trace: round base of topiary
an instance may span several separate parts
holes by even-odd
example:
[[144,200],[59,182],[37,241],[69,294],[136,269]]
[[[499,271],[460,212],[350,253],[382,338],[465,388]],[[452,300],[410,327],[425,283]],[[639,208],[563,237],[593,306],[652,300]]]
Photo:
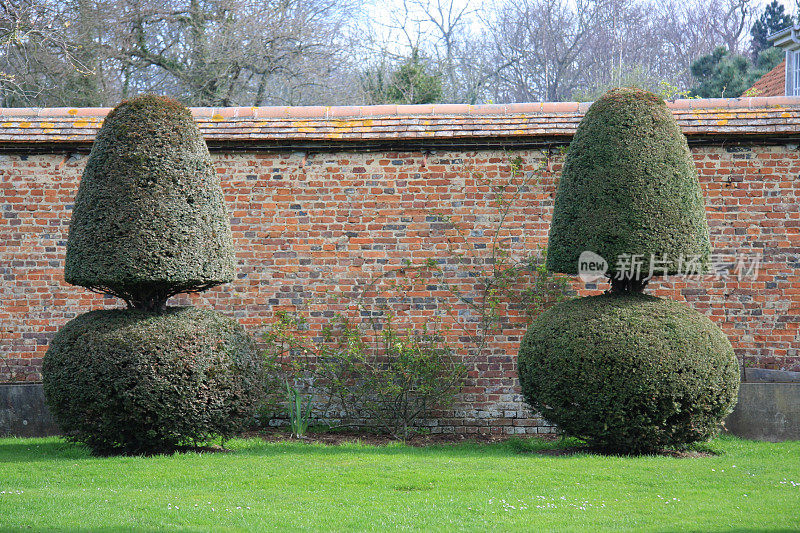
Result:
[[519,355],[519,376],[525,400],[566,434],[580,438],[609,451],[628,453],[644,453],[662,448],[706,440],[717,432],[721,422],[735,404],[740,380],[738,365],[731,345],[724,333],[708,318],[682,303],[635,293],[603,295],[572,300],[550,308],[531,325],[521,344]]
[[97,454],[140,454],[169,452],[183,446],[199,444],[215,436],[229,437],[240,431],[251,416],[262,393],[262,371],[253,340],[238,323],[213,311],[190,308],[170,308],[160,314],[131,310],[113,310],[93,311],[79,316],[68,323],[56,334],[44,358],[42,373],[47,404],[64,434],[72,440],[85,443]]

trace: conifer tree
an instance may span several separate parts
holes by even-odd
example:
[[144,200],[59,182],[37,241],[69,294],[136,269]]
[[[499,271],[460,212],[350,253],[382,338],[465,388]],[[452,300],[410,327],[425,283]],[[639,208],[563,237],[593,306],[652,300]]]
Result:
[[774,0],[765,6],[764,11],[751,27],[751,51],[754,62],[761,52],[773,46],[767,37],[793,24],[793,19],[791,15],[785,11],[784,6],[776,0]]

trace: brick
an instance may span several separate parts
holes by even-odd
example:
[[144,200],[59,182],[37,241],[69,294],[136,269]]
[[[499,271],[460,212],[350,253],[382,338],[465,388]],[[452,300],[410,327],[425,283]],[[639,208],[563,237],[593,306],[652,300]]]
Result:
[[[334,295],[356,294],[369,277],[402,266],[404,259],[437,261],[444,277],[392,278],[412,285],[400,297],[385,283],[365,297],[369,306],[392,305],[399,323],[418,328],[429,321],[440,300],[449,297],[446,287],[455,285],[466,293],[474,291],[477,278],[466,274],[488,265],[494,193],[473,171],[493,180],[508,178],[507,154],[501,150],[457,151],[437,150],[422,167],[422,152],[334,152],[305,155],[275,151],[217,151],[212,154],[223,185],[237,248],[238,274],[234,282],[191,297],[179,296],[171,302],[213,308],[235,317],[256,335],[275,319],[276,311],[298,309],[309,295],[316,295],[308,327],[317,332],[335,310],[359,316],[352,304],[334,301]],[[672,278],[650,282],[649,293],[685,302],[717,322],[733,342],[738,357],[748,365],[800,371],[800,207],[800,162],[795,148],[783,144],[693,145],[693,154],[701,174],[713,244],[716,252],[762,254],[757,280],[705,276],[699,280]],[[38,380],[47,340],[68,320],[91,309],[121,307],[121,302],[64,284],[62,271],[70,210],[86,157],[63,163],[63,153],[22,155],[5,153],[0,159],[0,290],[0,381]],[[518,391],[515,351],[527,323],[520,308],[501,308],[509,323],[478,359],[452,413],[441,419],[435,431],[491,434],[510,430],[549,434],[556,430],[525,409]],[[518,238],[513,247],[515,257],[546,244],[554,192],[564,158],[555,154],[547,164],[541,181],[522,194],[518,209],[509,215],[506,236]],[[448,343],[461,348],[464,330],[476,327],[466,305],[454,302]],[[542,155],[539,150],[521,149],[513,153],[522,157],[525,172],[534,171]],[[579,295],[598,294],[608,287],[602,282],[590,288],[572,281]],[[492,108],[474,119],[509,119]],[[451,258],[448,245],[468,255],[461,261]],[[464,233],[452,232],[447,218],[468,228]],[[334,113],[332,108],[303,110],[307,115]],[[436,105],[432,112],[445,114],[453,109]],[[398,108],[389,106],[381,111],[391,116]],[[348,113],[363,115],[370,110],[352,109]],[[216,110],[201,111],[210,119]],[[251,111],[259,119],[264,108]],[[508,112],[526,109],[509,106]]]

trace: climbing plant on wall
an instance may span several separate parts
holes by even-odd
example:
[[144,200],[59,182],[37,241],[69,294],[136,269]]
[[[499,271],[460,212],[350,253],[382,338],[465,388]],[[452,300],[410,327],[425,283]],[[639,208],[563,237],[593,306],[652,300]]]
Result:
[[[571,292],[566,277],[555,276],[544,267],[545,250],[525,250],[520,235],[509,235],[509,222],[524,206],[524,196],[541,187],[549,159],[526,163],[519,156],[509,155],[499,176],[489,177],[465,165],[460,174],[471,183],[492,189],[492,201],[485,208],[492,218],[476,240],[474,220],[455,220],[443,210],[432,209],[426,214],[438,240],[447,244],[440,257],[416,261],[407,257],[400,266],[385,268],[373,276],[365,275],[350,294],[326,294],[308,301],[291,312],[281,312],[266,334],[267,356],[275,373],[317,398],[316,415],[337,422],[370,424],[405,439],[420,420],[453,403],[454,397],[496,337],[520,326],[518,322],[509,322],[504,310],[514,306],[523,320],[530,320],[547,308],[567,298]],[[426,317],[423,323],[403,323],[404,310],[415,309]],[[467,290],[458,283],[460,279],[470,280]]]

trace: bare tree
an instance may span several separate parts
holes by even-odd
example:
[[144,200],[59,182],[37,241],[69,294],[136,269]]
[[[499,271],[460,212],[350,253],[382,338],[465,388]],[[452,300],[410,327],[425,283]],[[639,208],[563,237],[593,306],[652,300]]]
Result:
[[664,2],[653,2],[652,18],[658,31],[658,41],[663,44],[661,50],[665,62],[673,66],[679,74],[676,83],[686,88],[694,84],[689,69],[692,62],[699,57],[710,53],[719,45],[724,46],[733,53],[740,53],[748,47],[745,39],[748,35],[746,30],[751,26],[753,7],[750,0],[668,0]]
[[320,97],[336,84],[345,69],[348,25],[357,12],[358,0],[3,0],[0,4],[0,68],[4,101],[8,104],[65,105],[89,105],[112,104],[128,96],[142,92],[155,92],[175,96],[192,105],[261,105],[269,103],[307,103],[309,93]]
[[496,100],[500,101],[579,99],[591,99],[611,87],[630,84],[675,95],[692,86],[690,62],[721,44],[735,51],[742,49],[751,14],[750,0],[590,0],[566,1],[522,0],[507,2],[499,6],[491,28],[494,41],[495,64],[508,64],[497,76]]
[[749,36],[749,30],[753,22],[755,11],[751,0],[726,0],[707,3],[708,9],[706,13],[707,19],[711,21],[710,30],[716,42],[723,45],[733,54],[745,53],[749,47],[743,38]]
[[[120,31],[119,48],[112,53],[128,69],[125,93],[133,83],[140,89],[149,85],[163,86],[168,81],[181,98],[194,105],[260,105],[286,97],[292,91],[275,91],[276,81],[280,80],[294,86],[325,83],[326,67],[335,62],[335,56],[342,51],[343,43],[339,40],[340,32],[356,3],[333,0],[119,0],[123,6],[117,25]],[[152,67],[167,75],[167,79],[147,79],[153,75]]]
[[583,76],[573,96],[578,99],[594,99],[610,88],[622,86],[636,86],[656,92],[666,92],[669,87],[674,92],[686,87],[690,58],[676,56],[675,51],[682,51],[685,45],[684,37],[679,30],[672,34],[664,30],[669,27],[659,15],[660,4],[646,0],[606,0],[584,52]]
[[481,42],[480,36],[474,34],[469,30],[473,19],[478,13],[475,1],[465,0],[461,2],[454,0],[410,0],[419,17],[420,22],[428,26],[428,39],[426,44],[444,80],[444,99],[449,102],[458,102],[475,103],[481,90],[481,86],[487,81],[483,56],[479,53]]
[[69,30],[72,21],[67,12],[69,5],[33,0],[1,0],[0,5],[0,100],[4,106],[28,105],[57,88],[77,81],[79,85],[84,78],[93,75],[89,56],[83,53],[73,40]]
[[[385,82],[415,54],[430,75],[442,78],[442,101],[469,103],[591,98],[610,87],[631,84],[657,91],[662,84],[685,90],[693,84],[689,69],[691,62],[722,44],[734,53],[743,51],[755,0],[482,0],[412,0],[397,0],[389,4],[373,2],[368,17],[361,17],[361,0],[0,0],[0,102],[4,105],[110,105],[137,93],[152,92],[175,96],[192,105],[286,105],[370,103],[371,93],[366,85]],[[375,16],[375,10],[383,10],[385,17]]]
[[499,7],[492,31],[495,56],[498,63],[509,65],[498,76],[497,98],[501,101],[563,100],[568,97],[579,84],[586,62],[585,51],[590,42],[590,35],[602,13],[603,1],[589,0],[578,0],[573,2],[566,0],[521,0],[506,2]]

